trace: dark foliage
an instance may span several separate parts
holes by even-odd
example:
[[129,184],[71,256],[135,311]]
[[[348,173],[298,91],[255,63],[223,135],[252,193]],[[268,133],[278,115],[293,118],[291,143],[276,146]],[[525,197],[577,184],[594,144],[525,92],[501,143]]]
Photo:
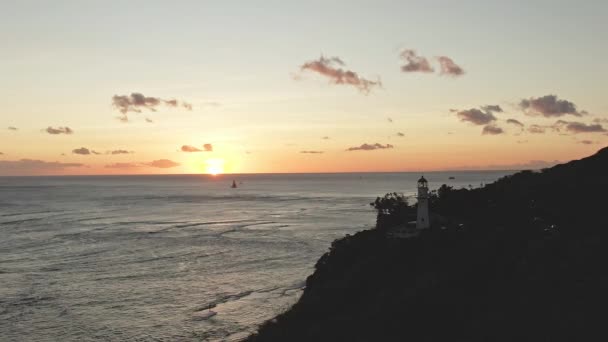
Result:
[[262,326],[258,334],[250,337],[249,341],[563,341],[606,340],[604,309],[608,303],[606,292],[608,285],[608,222],[606,194],[608,190],[608,149],[603,149],[593,156],[537,172],[520,172],[479,189],[457,190],[444,186],[431,196],[431,208],[455,223],[447,229],[431,229],[414,238],[404,239],[389,238],[381,229],[366,231],[335,241],[329,252],[318,261],[315,272],[307,280],[307,286],[300,300],[288,311]]
[[393,193],[389,193],[382,197],[377,197],[375,201],[369,204],[377,210],[376,228],[381,229],[386,229],[398,225],[403,225],[413,218],[415,219],[415,214],[413,208],[409,206],[407,199],[404,195],[395,192]]

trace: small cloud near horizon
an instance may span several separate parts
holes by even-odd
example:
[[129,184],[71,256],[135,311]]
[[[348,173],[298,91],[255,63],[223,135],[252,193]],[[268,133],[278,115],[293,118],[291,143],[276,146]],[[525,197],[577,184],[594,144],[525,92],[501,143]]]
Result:
[[518,120],[510,118],[505,121],[509,124],[515,125],[523,130],[525,126],[523,123]]
[[381,82],[379,79],[376,81],[372,81],[359,76],[356,72],[349,70],[345,70],[340,67],[346,64],[338,57],[331,57],[327,58],[322,56],[317,60],[309,61],[300,66],[300,71],[310,71],[315,72],[329,79],[331,84],[340,85],[350,85],[355,87],[362,93],[366,95],[375,87],[381,87]]
[[404,137],[405,135],[405,134],[401,132],[397,132],[396,135],[396,136],[400,137]]
[[324,151],[308,150],[303,150],[305,151],[301,151],[298,153],[305,154],[323,154],[324,152]]
[[9,130],[13,131],[17,131],[18,129],[18,128],[13,126],[9,126],[8,129]]
[[67,127],[60,127],[54,128],[50,126],[45,129],[45,130],[47,133],[52,135],[67,134],[65,135],[73,134],[74,132],[72,129],[66,126]]
[[60,171],[69,168],[74,168],[83,167],[86,165],[79,163],[46,162],[48,161],[29,159],[21,159],[19,160],[6,160],[0,161],[0,174],[12,175],[31,174],[40,173],[40,171]]
[[580,122],[570,122],[562,120],[558,120],[554,126],[558,132],[563,128],[567,131],[574,134],[585,133],[598,133],[607,132],[606,128],[605,128],[600,124],[587,124]]
[[135,168],[140,167],[142,166],[136,163],[112,163],[114,164],[109,164],[105,165],[105,168],[126,169],[124,168]]
[[121,154],[131,154],[135,152],[133,151],[131,151],[120,149],[116,150],[114,150],[106,152],[106,154],[116,155]]
[[492,124],[484,126],[484,127],[482,131],[482,135],[497,135],[505,133],[503,132],[505,131],[501,128]]
[[546,129],[545,127],[535,124],[532,125],[528,127],[528,132],[534,134],[541,134],[545,133]]
[[155,160],[151,162],[147,163],[143,163],[143,165],[151,167],[160,168],[170,168],[179,166],[180,164],[176,162],[166,159],[158,159],[160,160]]
[[475,125],[486,125],[491,123],[497,120],[495,116],[493,115],[491,111],[485,111],[475,108],[471,108],[471,109],[459,111],[457,113],[458,118],[463,122],[467,122],[471,123]]
[[83,147],[80,148],[74,149],[72,151],[73,154],[86,155],[92,155],[90,154],[98,155],[103,154],[94,150],[91,150],[87,148]]
[[329,136],[324,136],[320,139],[327,140],[331,139],[330,138]]
[[367,151],[383,149],[390,149],[394,148],[394,146],[390,144],[383,145],[378,143],[373,144],[369,144],[365,143],[363,144],[355,147],[351,147],[345,150],[348,151]]

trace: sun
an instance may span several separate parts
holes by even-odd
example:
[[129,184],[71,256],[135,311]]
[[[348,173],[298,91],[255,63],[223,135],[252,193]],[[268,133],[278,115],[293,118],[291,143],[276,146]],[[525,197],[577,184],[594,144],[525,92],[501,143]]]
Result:
[[209,159],[205,161],[206,167],[205,169],[207,174],[214,175],[218,175],[224,173],[224,165],[225,161],[222,159]]

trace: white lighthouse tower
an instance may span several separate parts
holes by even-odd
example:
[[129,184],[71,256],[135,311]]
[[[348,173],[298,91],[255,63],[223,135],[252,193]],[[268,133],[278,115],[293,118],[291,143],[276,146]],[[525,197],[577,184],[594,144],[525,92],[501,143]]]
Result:
[[418,190],[417,214],[416,229],[426,229],[430,227],[430,223],[428,203],[428,183],[426,179],[422,176],[418,181],[417,186]]

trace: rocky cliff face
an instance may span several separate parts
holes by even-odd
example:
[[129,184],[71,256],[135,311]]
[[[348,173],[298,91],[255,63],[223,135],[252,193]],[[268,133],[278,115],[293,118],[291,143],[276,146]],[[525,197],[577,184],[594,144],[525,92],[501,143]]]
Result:
[[262,326],[258,334],[250,337],[249,341],[504,341],[522,340],[563,341],[598,339],[603,334],[603,312],[608,302],[605,292],[608,287],[608,197],[608,149],[603,149],[593,156],[539,172],[521,172],[478,190],[451,190],[443,192],[431,205],[444,216],[464,225],[460,228],[435,229],[409,239],[390,238],[381,230],[366,231],[335,241],[329,252],[318,261],[315,272],[307,280],[307,286],[300,300],[288,311]]

